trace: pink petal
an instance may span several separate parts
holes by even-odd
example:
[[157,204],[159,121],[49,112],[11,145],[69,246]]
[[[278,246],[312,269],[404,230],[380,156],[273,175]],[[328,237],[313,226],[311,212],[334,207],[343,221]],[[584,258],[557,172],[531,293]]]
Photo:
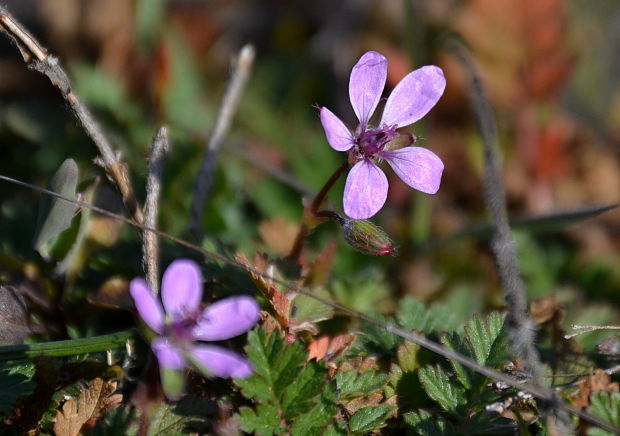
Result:
[[363,55],[353,68],[350,76],[349,89],[349,94],[351,103],[361,125],[365,127],[370,117],[374,111],[381,97],[385,85],[387,73],[387,59],[379,53],[373,51],[369,51]]
[[168,339],[164,337],[157,337],[151,343],[151,347],[158,360],[160,366],[170,369],[180,370],[186,367],[186,361],[181,350],[171,343],[170,343]]
[[151,329],[160,334],[163,332],[164,322],[164,313],[158,298],[153,294],[145,280],[141,278],[135,278],[130,283],[130,292],[137,310],[143,320]]
[[377,213],[385,203],[387,197],[388,183],[386,176],[376,165],[366,158],[354,165],[347,176],[344,193],[343,204],[345,213],[350,217],[356,219],[366,219]]
[[439,67],[433,66],[424,66],[410,73],[402,79],[389,96],[385,106],[380,125],[385,124],[389,126],[395,125],[399,127],[405,126],[411,124],[420,119],[429,112],[443,94],[446,83],[443,72]]
[[235,297],[230,297],[219,301],[209,306],[203,313],[196,326],[193,331],[194,338],[199,340],[212,341],[223,340],[237,336],[251,329],[258,321],[260,317],[260,309],[254,298],[247,296],[239,296]]
[[354,142],[352,134],[342,121],[327,108],[324,107],[320,109],[320,119],[326,134],[327,140],[331,147],[338,151],[346,151],[353,146]]
[[239,378],[247,378],[252,374],[253,370],[252,364],[243,356],[237,353],[218,346],[209,345],[193,346],[190,351],[191,356],[194,358],[199,369],[203,369],[216,376],[224,378],[228,377]]
[[175,261],[168,266],[163,276],[162,283],[162,301],[167,314],[176,320],[184,317],[198,310],[201,301],[203,289],[201,272],[198,266],[194,261],[186,259],[181,259]]
[[418,190],[426,193],[433,194],[438,191],[444,166],[440,158],[432,152],[424,148],[418,147],[407,147],[387,152],[382,152],[381,155],[389,164],[401,179],[410,186]]

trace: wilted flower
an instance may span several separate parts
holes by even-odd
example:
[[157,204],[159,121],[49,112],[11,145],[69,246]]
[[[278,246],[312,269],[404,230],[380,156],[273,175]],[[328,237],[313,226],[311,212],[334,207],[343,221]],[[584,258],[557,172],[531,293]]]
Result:
[[247,378],[252,372],[252,366],[244,356],[219,346],[202,344],[197,341],[216,341],[228,339],[239,335],[251,329],[259,319],[259,307],[255,300],[248,296],[240,296],[230,297],[219,301],[202,310],[201,306],[202,292],[202,274],[197,264],[191,260],[179,259],[169,265],[162,278],[161,292],[163,307],[159,300],[151,291],[145,280],[141,278],[134,278],[130,284],[130,292],[138,312],[146,324],[159,335],[151,343],[151,347],[162,369],[162,379],[164,370],[182,370],[188,365],[188,361],[207,375],[223,377]]
[[435,193],[439,188],[443,166],[442,161],[432,152],[424,148],[407,146],[399,149],[390,149],[400,135],[396,129],[409,125],[422,118],[437,102],[443,93],[446,83],[442,70],[435,66],[425,66],[410,73],[401,80],[388,98],[379,125],[375,127],[367,124],[378,104],[386,81],[387,71],[387,59],[379,53],[371,51],[364,54],[353,68],[350,76],[349,89],[350,100],[359,122],[358,128],[352,133],[338,117],[325,107],[320,109],[320,118],[330,146],[338,151],[349,151],[349,158],[355,163],[351,169],[346,180],[343,203],[345,213],[353,219],[366,219],[377,213],[386,201],[388,188],[388,179],[376,163],[385,160],[402,180],[410,186],[425,193]]

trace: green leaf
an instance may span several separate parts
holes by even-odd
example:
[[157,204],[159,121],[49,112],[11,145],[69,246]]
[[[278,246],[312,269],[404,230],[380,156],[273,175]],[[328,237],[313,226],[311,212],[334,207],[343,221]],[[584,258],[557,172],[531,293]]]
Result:
[[336,411],[337,398],[335,384],[327,384],[327,371],[323,364],[315,361],[307,362],[307,353],[300,343],[285,344],[284,340],[277,331],[269,335],[261,328],[249,333],[246,351],[255,366],[255,373],[246,380],[237,379],[233,381],[241,388],[241,394],[259,404],[254,408],[242,408],[240,417],[244,431],[262,434],[277,434],[281,432],[291,432],[295,434],[319,434],[331,422]]
[[[588,207],[571,210],[555,212],[547,215],[535,216],[522,216],[512,217],[509,219],[510,227],[516,230],[524,229],[533,232],[556,232],[566,227],[595,217],[606,212],[617,208],[619,204],[611,204],[607,205],[596,205]],[[481,238],[488,238],[492,233],[494,227],[492,223],[486,222],[476,222],[446,237],[437,240],[433,240],[427,243],[427,249],[434,249],[443,245],[451,243],[466,237]]]
[[385,426],[385,421],[390,413],[394,410],[393,406],[378,405],[380,406],[367,407],[360,409],[351,416],[349,423],[349,430],[354,434],[363,434]]
[[[453,333],[442,335],[441,342],[447,349],[467,356],[471,356],[471,350],[468,343],[464,338],[454,331]],[[463,365],[459,362],[452,360],[449,361],[452,366],[459,382],[468,390],[472,389],[473,385],[482,377]]]
[[337,396],[336,389],[333,383],[329,383],[319,398],[318,404],[308,412],[297,417],[294,422],[291,428],[291,432],[293,436],[301,436],[315,434],[323,434],[323,429],[331,423],[337,410],[336,406]]
[[35,386],[30,377],[20,373],[5,371],[0,371],[0,414],[6,415],[11,411],[17,400],[31,394]]
[[477,362],[483,365],[488,365],[491,361],[498,362],[505,358],[506,346],[506,336],[503,330],[505,315],[497,312],[493,312],[483,321],[477,316],[472,317],[465,327],[466,338],[473,352],[473,356]]
[[264,329],[258,329],[250,332],[248,338],[247,354],[254,365],[254,373],[250,378],[243,380],[235,380],[236,384],[242,388],[243,395],[247,398],[255,398],[260,402],[278,401],[284,391],[300,373],[302,365],[305,363],[307,354],[300,343],[288,344],[284,347],[284,341],[277,332],[268,336]]
[[418,359],[418,354],[421,348],[419,345],[409,341],[406,341],[398,347],[397,354],[398,364],[403,372],[412,372],[420,366]]
[[[588,412],[597,417],[617,427],[620,427],[620,392],[598,392],[591,395],[591,405],[588,409]],[[598,428],[590,428],[587,434],[590,436],[605,436],[613,434]]]
[[286,419],[290,419],[296,415],[308,411],[314,404],[313,397],[321,393],[325,384],[325,370],[320,363],[311,360],[284,392],[282,404],[283,414]]
[[408,412],[403,415],[403,419],[407,427],[408,434],[413,434],[421,436],[448,436],[453,435],[456,433],[454,428],[451,423],[447,421],[442,417],[436,414],[432,414],[426,410],[420,410],[412,412]]
[[440,404],[443,409],[453,414],[459,415],[457,408],[466,403],[465,393],[464,389],[452,382],[446,372],[440,366],[431,366],[422,368],[418,372],[419,378],[428,396]]
[[163,401],[148,412],[151,420],[148,432],[148,436],[162,436],[180,434],[185,431],[188,423],[192,421],[194,417],[176,413],[176,407]]
[[[44,194],[42,194],[39,204],[39,212],[37,224],[37,231],[34,240],[34,249],[39,252],[42,257],[48,258],[53,245],[61,234],[70,227],[75,213],[75,205],[64,200]],[[59,168],[47,185],[48,189],[61,194],[75,200],[78,180],[78,169],[77,165],[73,159],[66,159]]]
[[341,397],[352,397],[365,395],[382,388],[387,384],[389,378],[388,374],[378,373],[374,371],[367,371],[360,373],[356,370],[351,370],[349,371],[341,372],[336,375],[336,382],[338,390],[341,394]]
[[[369,354],[376,354],[380,355],[391,354],[402,342],[402,338],[388,331],[384,327],[367,322],[363,322],[363,330],[365,335],[360,336],[352,350],[353,353],[358,352]],[[375,315],[374,318],[381,322],[394,324],[393,320],[380,315]]]
[[242,430],[246,432],[263,436],[269,436],[284,433],[280,427],[280,417],[277,408],[268,405],[260,404],[256,407],[256,412],[252,409],[247,407],[243,407],[240,409],[239,420]]
[[415,330],[429,334],[433,332],[448,331],[458,328],[458,320],[449,309],[444,306],[439,305],[428,308],[425,304],[410,297],[405,297],[399,303],[396,318],[400,326],[408,330]]
[[[334,309],[314,298],[303,294],[297,294],[291,304],[291,320],[293,325],[299,325],[306,322],[313,323],[333,318],[334,314]],[[319,288],[312,292],[318,296],[329,299],[330,295],[325,289]]]
[[343,278],[335,280],[331,285],[331,290],[336,301],[353,309],[364,313],[379,312],[378,307],[381,301],[387,298],[389,288],[383,275],[378,269],[371,269],[359,275],[348,275]]

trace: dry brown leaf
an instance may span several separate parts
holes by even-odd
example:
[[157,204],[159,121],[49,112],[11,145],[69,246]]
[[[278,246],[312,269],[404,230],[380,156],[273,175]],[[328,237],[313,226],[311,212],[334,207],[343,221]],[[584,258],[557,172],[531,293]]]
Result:
[[378,406],[383,400],[383,394],[379,391],[370,394],[366,396],[360,397],[355,398],[344,405],[345,408],[350,415],[352,415],[360,409],[367,407]]
[[118,407],[122,400],[122,394],[114,394],[118,383],[110,381],[105,381],[100,378],[96,378],[90,382],[88,387],[81,390],[78,400],[74,399],[70,399],[65,402],[62,407],[57,413],[54,425],[54,433],[58,436],[77,436],[86,422],[92,419],[96,419],[103,415],[106,411]]
[[611,382],[611,377],[604,370],[598,369],[586,377],[578,382],[578,391],[574,396],[573,406],[584,409],[590,405],[590,395],[596,392],[619,392],[619,386],[617,382]]

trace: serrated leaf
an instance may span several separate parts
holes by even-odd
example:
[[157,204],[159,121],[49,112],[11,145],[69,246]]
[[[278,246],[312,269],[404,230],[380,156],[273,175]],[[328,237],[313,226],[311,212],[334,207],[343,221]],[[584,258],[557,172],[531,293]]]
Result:
[[35,385],[31,380],[31,377],[18,373],[11,373],[7,371],[0,371],[0,414],[6,415],[10,412],[17,401],[17,400],[31,394],[34,389]]
[[263,328],[251,331],[248,335],[247,355],[254,365],[254,374],[248,379],[235,381],[242,389],[244,396],[251,398],[255,397],[261,402],[277,401],[283,392],[299,373],[306,360],[306,353],[300,343],[288,344],[284,347],[284,342],[277,332],[272,333],[269,337]]
[[322,434],[325,427],[332,422],[337,409],[336,403],[337,397],[335,386],[332,383],[327,385],[325,389],[320,396],[318,400],[318,404],[308,412],[295,418],[294,422],[291,428],[291,434],[294,436],[301,436],[313,434]]
[[399,325],[408,330],[415,330],[426,333],[452,330],[458,327],[456,318],[452,313],[441,306],[427,307],[425,304],[410,297],[405,297],[399,303],[399,307],[396,316]]
[[321,392],[325,384],[325,369],[315,361],[310,361],[306,366],[284,392],[282,403],[283,415],[285,419],[290,419],[296,415],[303,413],[309,410],[314,404],[313,398]]
[[426,410],[417,410],[419,411],[408,412],[403,415],[403,419],[407,427],[407,433],[422,436],[449,436],[455,434],[455,430],[451,423],[447,421],[442,417],[436,414],[432,414]]
[[73,436],[78,434],[84,424],[88,421],[99,417],[108,410],[118,407],[122,399],[122,395],[115,394],[117,383],[105,381],[98,377],[90,382],[88,388],[81,390],[77,402],[74,398],[66,401],[56,415],[54,426],[54,431],[57,436]]
[[440,404],[443,409],[453,414],[458,415],[458,407],[466,403],[465,393],[464,389],[458,386],[451,381],[447,373],[440,366],[428,366],[419,370],[418,373],[419,378],[428,396]]
[[390,413],[394,410],[393,406],[380,405],[376,406],[363,408],[357,411],[349,420],[349,430],[354,434],[363,434],[385,426],[385,421]]
[[[39,204],[39,213],[37,223],[37,229],[34,240],[34,249],[39,252],[42,257],[47,258],[50,256],[50,251],[54,243],[61,234],[70,227],[75,213],[75,207],[73,204],[61,199],[44,194],[42,194]],[[49,189],[70,198],[75,199],[78,180],[78,169],[77,165],[73,159],[66,159],[61,165],[47,185]]]
[[188,423],[192,421],[195,417],[186,414],[176,413],[176,407],[163,401],[162,401],[155,406],[151,408],[148,413],[150,424],[148,428],[148,436],[161,436],[181,434],[186,430]]
[[466,338],[472,349],[474,359],[479,363],[483,365],[487,364],[491,358],[497,360],[498,356],[492,356],[492,350],[494,354],[498,354],[502,351],[502,343],[505,339],[502,337],[505,315],[497,312],[493,312],[483,321],[479,316],[475,316],[465,325]]
[[374,371],[367,371],[360,373],[354,369],[349,371],[341,372],[336,375],[336,381],[337,387],[342,397],[350,397],[366,395],[381,388],[387,384],[389,377],[387,374],[377,373]]
[[[388,331],[380,325],[372,324],[364,321],[363,326],[364,335],[360,336],[352,350],[353,352],[358,351],[365,352],[368,354],[378,354],[380,355],[392,353],[401,342],[402,344],[402,338]],[[380,315],[375,315],[374,318],[382,322],[394,324],[392,320]]]
[[[590,400],[592,405],[587,409],[589,413],[617,427],[620,427],[620,392],[598,392],[591,395]],[[599,428],[591,428],[587,431],[589,436],[605,436],[613,434]]]
[[242,430],[246,432],[263,436],[269,436],[277,434],[281,434],[282,430],[280,427],[280,419],[278,411],[275,407],[261,404],[256,407],[256,413],[253,409],[246,407],[242,407],[240,410],[239,420]]
[[[467,356],[471,355],[471,350],[468,343],[466,342],[464,338],[455,332],[442,335],[441,339],[441,343],[448,349]],[[457,361],[450,360],[450,362],[460,383],[468,390],[473,388],[474,383],[474,379],[478,378],[477,374],[472,371]]]

